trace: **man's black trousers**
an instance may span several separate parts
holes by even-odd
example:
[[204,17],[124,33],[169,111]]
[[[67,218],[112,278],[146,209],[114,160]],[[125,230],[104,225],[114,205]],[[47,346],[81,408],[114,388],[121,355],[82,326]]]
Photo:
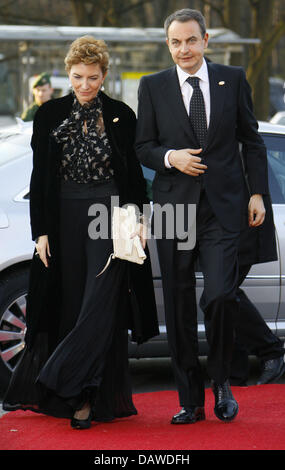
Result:
[[196,215],[196,247],[192,250],[178,250],[177,240],[165,239],[157,240],[157,244],[162,276],[164,296],[167,332],[170,351],[181,406],[204,406],[204,381],[198,355],[197,318],[196,298],[193,294],[195,289],[195,263],[197,256],[204,276],[204,288],[200,303],[204,316],[206,335],[209,346],[207,368],[210,378],[219,383],[223,383],[230,375],[230,368],[234,338],[234,325],[238,312],[238,301],[236,295],[238,280],[238,248],[239,232],[227,232],[218,221],[211,207],[204,190],[202,189]]

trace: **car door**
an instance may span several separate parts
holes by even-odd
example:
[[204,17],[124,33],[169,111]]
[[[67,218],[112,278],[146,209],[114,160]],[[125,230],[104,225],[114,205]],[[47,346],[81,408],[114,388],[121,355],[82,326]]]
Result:
[[285,281],[285,271],[284,267],[285,261],[285,133],[262,133],[267,148],[269,183],[271,196],[272,200],[276,233],[278,252],[278,261],[273,263],[267,263],[253,268],[250,274],[264,278],[259,280],[263,283],[265,278],[267,284],[266,290],[268,297],[264,298],[266,293],[261,293],[257,301],[260,308],[261,312],[279,337],[285,337],[285,291],[284,287]]
[[[285,246],[285,134],[264,132],[262,135],[267,148],[269,183],[270,191],[272,199],[277,241],[278,257],[278,261],[257,264],[252,267],[241,287],[260,313],[272,331],[280,337],[285,337],[285,297],[284,288],[285,278],[284,274]],[[200,349],[204,342],[204,336],[205,332],[203,322],[203,312],[198,307],[198,330],[200,342]],[[203,287],[203,277],[197,265],[196,279],[197,277],[197,301],[199,301]]]

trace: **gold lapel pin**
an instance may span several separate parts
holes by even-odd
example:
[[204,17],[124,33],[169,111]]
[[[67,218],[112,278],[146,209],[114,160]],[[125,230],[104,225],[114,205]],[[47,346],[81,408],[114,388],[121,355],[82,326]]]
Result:
[[113,122],[118,122],[119,120],[119,118],[117,117],[113,119]]
[[225,85],[225,81],[220,81],[218,84],[221,86]]

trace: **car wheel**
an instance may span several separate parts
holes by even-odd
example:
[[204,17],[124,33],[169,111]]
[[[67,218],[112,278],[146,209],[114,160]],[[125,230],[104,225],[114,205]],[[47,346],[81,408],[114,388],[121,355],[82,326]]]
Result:
[[7,388],[12,373],[21,358],[25,343],[24,339],[26,330],[26,302],[28,285],[29,269],[26,268],[12,273],[1,279],[0,284],[0,391],[2,395]]

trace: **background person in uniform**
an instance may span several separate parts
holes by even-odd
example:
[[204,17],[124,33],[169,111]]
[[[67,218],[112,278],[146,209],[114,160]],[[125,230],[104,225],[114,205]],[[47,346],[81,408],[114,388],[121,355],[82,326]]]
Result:
[[[136,115],[126,104],[109,97],[100,90],[108,71],[109,55],[105,42],[88,36],[79,38],[72,43],[65,60],[66,68],[74,93],[47,102],[40,107],[35,116],[32,140],[33,156],[33,169],[30,187],[30,204],[32,235],[37,247],[32,260],[27,306],[27,321],[26,348],[20,363],[12,377],[3,405],[5,410],[26,409],[71,419],[72,428],[85,429],[91,427],[91,421],[106,421],[137,414],[132,398],[128,364],[128,329],[132,330],[132,340],[140,344],[159,334],[150,260],[149,255],[142,266],[115,258],[105,271],[98,277],[113,250],[111,231],[112,196],[119,197],[120,206],[131,202],[143,210],[143,204],[148,204],[145,181],[134,150]],[[89,226],[94,217],[90,218],[88,209],[96,203],[108,210],[104,225],[109,231],[105,232],[100,224],[100,237],[89,237]]]
[[47,73],[42,73],[36,78],[32,85],[32,89],[34,98],[34,100],[28,108],[22,113],[21,118],[24,121],[33,121],[36,112],[41,105],[51,99],[54,91],[51,85],[50,75]]
[[256,120],[253,114],[250,90],[243,68],[205,62],[204,54],[208,41],[203,15],[196,10],[184,9],[169,16],[165,23],[168,47],[176,66],[156,74],[143,77],[140,81],[136,146],[139,159],[145,166],[156,170],[153,186],[154,202],[162,206],[167,203],[173,204],[174,212],[177,204],[195,204],[197,208],[196,225],[197,242],[194,250],[178,249],[178,239],[157,239],[158,252],[162,275],[167,331],[174,372],[178,388],[181,411],[173,417],[172,424],[194,423],[205,418],[204,407],[204,381],[198,355],[197,320],[196,302],[191,293],[195,280],[194,261],[198,251],[200,265],[204,276],[204,288],[200,303],[203,312],[209,349],[207,368],[215,397],[215,413],[219,419],[229,421],[234,419],[238,411],[238,405],[232,394],[229,383],[231,359],[234,340],[234,327],[238,312],[237,288],[238,284],[238,246],[240,231],[243,224],[243,208],[246,195],[246,186],[239,153],[239,141],[243,144],[244,156],[248,166],[248,174],[251,191],[249,206],[249,223],[254,227],[263,223],[265,212],[262,195],[268,193],[267,163],[266,148],[259,134]]

